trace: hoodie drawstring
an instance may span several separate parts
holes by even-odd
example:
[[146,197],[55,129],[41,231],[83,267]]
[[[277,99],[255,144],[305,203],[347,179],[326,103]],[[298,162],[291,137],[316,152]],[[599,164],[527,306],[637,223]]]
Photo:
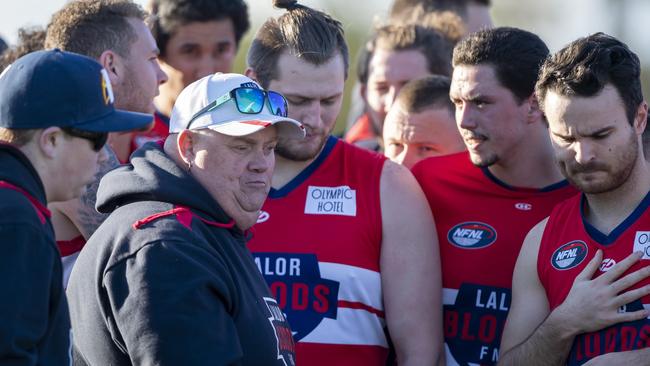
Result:
[[173,209],[157,213],[137,221],[131,226],[136,230],[141,227],[158,219],[166,216],[175,215],[177,220],[184,226],[191,230],[191,220],[195,217],[202,221],[204,223],[211,226],[230,229],[234,227],[236,223],[232,219],[226,223],[221,223],[205,219],[193,213],[190,208],[183,206],[174,206]]

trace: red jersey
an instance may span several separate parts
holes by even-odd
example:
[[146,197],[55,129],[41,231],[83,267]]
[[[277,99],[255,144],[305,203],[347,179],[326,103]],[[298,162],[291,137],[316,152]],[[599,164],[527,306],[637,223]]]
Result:
[[497,361],[501,335],[510,306],[512,274],[523,241],[529,230],[548,215],[555,204],[576,194],[576,190],[563,181],[543,189],[533,189],[512,187],[500,181],[485,168],[481,169],[472,164],[467,152],[427,159],[413,166],[413,172],[422,187],[430,205],[436,222],[442,267],[444,315],[444,334],[448,365],[463,365],[470,364],[493,365]]
[[86,242],[83,236],[80,235],[68,241],[59,240],[55,241],[59,250],[63,267],[63,284],[64,288],[66,288],[71,271],[75,263],[80,252],[84,246]]
[[262,209],[262,213],[253,229],[253,239],[248,243],[255,260],[287,318],[294,333],[297,363],[307,365],[385,365],[388,347],[384,331],[385,326],[379,262],[382,236],[382,228],[379,183],[385,158],[330,137],[319,156],[302,172],[283,188],[271,191]]
[[365,113],[359,117],[347,132],[344,137],[344,141],[352,144],[360,141],[367,140],[377,139],[378,137],[373,128],[372,123],[368,114]]
[[129,155],[143,145],[148,142],[162,140],[166,139],[169,134],[169,117],[166,116],[157,111],[154,114],[154,125],[150,130],[146,131],[133,133],[131,143],[131,150]]
[[[575,278],[593,257],[598,249],[603,250],[603,262],[594,277],[597,277],[634,252],[643,251],[645,256],[628,270],[626,274],[650,265],[650,192],[633,212],[608,235],[603,234],[584,220],[582,209],[584,202],[583,196],[577,196],[557,206],[553,211],[546,225],[539,248],[537,268],[540,280],[545,289],[551,310],[560,305],[567,296]],[[618,352],[650,347],[650,317],[634,322],[620,323],[596,332],[578,335],[573,344],[566,365],[580,365],[597,356],[612,352]],[[621,307],[620,312],[630,312],[650,308],[650,295]],[[628,289],[638,288],[650,284],[650,279],[646,278]]]

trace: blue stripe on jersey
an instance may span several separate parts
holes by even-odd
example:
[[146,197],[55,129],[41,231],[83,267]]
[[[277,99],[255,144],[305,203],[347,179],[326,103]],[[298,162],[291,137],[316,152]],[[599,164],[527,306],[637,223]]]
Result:
[[[526,190],[530,192],[531,188],[521,188],[509,185],[498,178],[492,174],[490,170],[486,167],[482,167],[481,169],[485,176],[498,185],[502,187],[511,191],[517,191]],[[536,191],[540,192],[548,192],[565,187],[570,183],[566,180],[562,180],[545,187],[541,188]],[[536,189],[532,189],[533,191]]]
[[580,208],[583,224],[588,235],[595,241],[603,245],[608,245],[613,243],[647,210],[650,205],[650,191],[649,191],[633,212],[608,235],[601,232],[587,221],[585,217],[584,208],[586,204],[584,193],[581,197]]

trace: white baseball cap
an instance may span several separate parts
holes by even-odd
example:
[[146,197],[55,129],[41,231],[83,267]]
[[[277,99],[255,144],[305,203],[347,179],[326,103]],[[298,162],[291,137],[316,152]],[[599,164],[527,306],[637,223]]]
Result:
[[[272,113],[269,107],[268,99],[264,99],[262,111],[256,114],[249,114],[240,112],[234,99],[228,100],[231,91],[237,88],[245,87],[263,90],[255,81],[241,74],[229,73],[216,73],[200,79],[187,86],[179,95],[174,105],[170,119],[170,133],[177,133],[186,129],[194,130],[207,128],[228,136],[243,136],[254,133],[271,125],[278,125],[278,136],[303,138],[305,134],[304,126],[298,121]],[[218,99],[222,101],[216,108],[197,115],[198,112],[215,103]]]

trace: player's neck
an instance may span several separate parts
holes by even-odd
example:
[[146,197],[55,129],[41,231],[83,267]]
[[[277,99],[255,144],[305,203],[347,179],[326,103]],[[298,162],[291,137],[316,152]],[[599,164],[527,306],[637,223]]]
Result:
[[277,154],[276,157],[275,167],[272,179],[272,187],[275,189],[279,189],[283,187],[296,177],[316,159],[320,155],[320,151],[314,158],[304,161],[298,161],[287,159]]
[[514,148],[508,156],[502,156],[498,162],[487,169],[497,178],[503,182],[511,186],[525,188],[534,188],[538,189],[550,186],[565,179],[562,175],[555,161],[553,149],[549,142],[538,140],[538,143],[534,143],[535,139],[530,139],[519,147]]
[[604,234],[608,234],[613,230],[631,214],[641,202],[650,190],[650,166],[640,155],[629,177],[621,186],[614,190],[608,192],[597,194],[586,194],[586,206],[584,207],[585,219],[593,226]]

